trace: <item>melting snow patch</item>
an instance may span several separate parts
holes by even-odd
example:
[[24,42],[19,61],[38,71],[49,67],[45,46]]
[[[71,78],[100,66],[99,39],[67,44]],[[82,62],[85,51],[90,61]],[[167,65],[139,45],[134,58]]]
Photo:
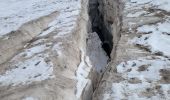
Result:
[[17,68],[11,70],[5,71],[7,72],[3,75],[0,75],[0,83],[2,86],[11,85],[15,86],[20,84],[25,85],[23,84],[28,84],[35,81],[40,81],[45,80],[49,78],[53,78],[54,77],[53,74],[53,68],[52,63],[48,61],[43,58],[35,56],[36,57],[34,57],[23,62],[20,62],[14,66]]
[[23,52],[18,55],[26,55],[24,57],[28,58],[33,56],[34,55],[42,52],[50,48],[45,45],[38,45],[33,47],[32,47],[28,49],[25,49],[24,52]]
[[170,94],[168,93],[170,90],[170,84],[164,84],[160,81],[162,77],[160,74],[160,71],[164,69],[169,69],[170,67],[170,62],[168,59],[161,57],[148,57],[146,58],[141,58],[137,60],[134,60],[123,62],[117,66],[117,72],[120,73],[125,80],[117,83],[113,83],[112,86],[112,90],[111,97],[115,99],[115,100],[126,99],[128,98],[128,100],[158,100],[159,97],[159,100],[169,100],[170,98]]
[[156,81],[160,80],[161,76],[159,75],[160,71],[160,69],[170,68],[170,61],[167,59],[163,58],[159,57],[161,58],[155,58],[154,60],[150,59],[146,60],[148,59],[141,59],[135,60],[124,62],[123,62],[119,65],[117,67],[117,71],[118,73],[122,73],[124,78],[126,79],[137,78],[143,82],[150,81]]
[[170,51],[169,53],[170,49],[170,23],[168,20],[167,22],[161,23],[159,23],[155,25],[145,25],[141,27],[140,27],[137,29],[139,33],[140,32],[149,33],[151,34],[142,35],[141,37],[137,38],[136,38],[133,40],[134,44],[137,44],[149,49],[151,49],[149,50],[153,53],[161,53],[166,56],[170,56]]
[[79,11],[81,7],[81,0],[26,0],[28,1],[22,0],[5,0],[0,2],[0,13],[1,11],[0,18],[0,37],[12,31],[14,31],[18,29],[21,25],[25,23],[38,18],[44,16],[48,15],[55,11],[59,11],[60,12],[60,16],[50,25],[49,24],[50,29],[43,33],[43,35],[47,34],[52,31],[57,27],[57,28],[61,28],[57,25],[61,25],[65,23],[69,19],[75,20],[73,19],[75,18],[69,18],[70,16],[74,16],[78,15]]
[[0,13],[1,11],[0,20],[0,36],[10,32],[14,30],[16,30],[23,24],[29,21],[33,20],[42,16],[44,16],[49,14],[53,12],[57,9],[58,5],[58,0],[26,0],[28,1],[22,0],[5,0],[0,2]]
[[78,17],[80,12],[81,6],[81,0],[74,0],[76,1],[66,2],[62,2],[61,1],[60,6],[64,6],[60,8],[60,13],[58,17],[52,22],[49,25],[50,28],[42,33],[42,34],[39,35],[42,36],[43,36],[48,34],[56,29],[60,30],[58,31],[60,32],[56,35],[61,36],[66,35],[68,33],[73,30],[76,24],[77,17]]

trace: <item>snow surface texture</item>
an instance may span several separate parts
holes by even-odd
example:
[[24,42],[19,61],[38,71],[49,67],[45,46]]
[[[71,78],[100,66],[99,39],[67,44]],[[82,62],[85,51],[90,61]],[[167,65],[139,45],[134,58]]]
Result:
[[13,85],[13,86],[21,84],[28,84],[34,81],[40,81],[50,78],[54,77],[53,74],[53,66],[51,62],[47,62],[44,58],[41,57],[41,55],[37,56],[36,56],[31,59],[29,59],[23,62],[20,62],[14,65],[15,67],[15,69],[8,70],[4,75],[0,75],[0,85],[6,86],[7,85]]
[[[103,100],[170,100],[170,80],[169,76],[170,70],[170,58],[169,60],[170,55],[169,50],[170,52],[170,25],[169,16],[167,19],[166,13],[165,11],[169,12],[170,10],[170,1],[168,0],[128,0],[131,2],[126,3],[125,14],[128,20],[128,17],[140,18],[140,16],[144,17],[145,15],[151,17],[155,17],[153,13],[158,12],[165,13],[166,17],[162,16],[164,20],[164,22],[160,22],[156,24],[150,24],[141,26],[136,30],[131,29],[131,27],[129,27],[130,31],[136,36],[136,31],[137,31],[137,35],[142,35],[139,37],[135,37],[132,41],[130,37],[130,40],[135,44],[150,51],[154,54],[159,54],[160,56],[150,54],[150,57],[148,53],[146,57],[140,57],[135,60],[131,60],[123,62],[122,62],[116,67],[117,69],[117,73],[115,73],[119,75],[123,78],[117,82],[112,83],[111,89],[106,92],[105,92]],[[155,12],[151,12],[147,11],[148,9],[149,8],[155,9]],[[132,25],[138,23],[134,21],[130,22],[128,22]],[[140,49],[141,50],[147,52],[146,50]],[[126,15],[127,11],[129,13]],[[134,59],[133,57],[130,59]]]
[[67,34],[75,28],[76,24],[77,16],[78,18],[81,8],[81,0],[60,0],[62,1],[58,4],[60,13],[55,20],[48,25],[49,29],[41,33],[40,36],[43,36],[48,34],[53,31],[57,29],[58,31],[59,29],[59,34],[58,32],[57,37],[60,36],[66,35]]
[[120,82],[121,83],[113,83],[112,87],[112,91],[113,93],[111,97],[115,98],[115,100],[126,99],[128,98],[128,100],[157,100],[157,98],[168,100],[170,99],[170,94],[168,93],[170,90],[170,84],[161,84],[160,81],[162,77],[161,75],[160,77],[160,71],[163,69],[169,69],[170,67],[170,61],[167,59],[162,57],[158,57],[153,59],[152,57],[148,57],[146,58],[141,58],[136,60],[126,61],[128,62],[123,62],[117,66],[117,72],[120,73],[125,80]]
[[53,65],[51,61],[49,59],[49,55],[45,51],[52,49],[53,51],[57,52],[58,56],[62,56],[61,47],[61,43],[60,42],[55,44],[54,46],[50,43],[46,43],[42,44],[45,40],[38,40],[32,43],[30,48],[27,48],[25,49],[20,53],[13,58],[12,58],[11,62],[13,63],[15,68],[10,70],[7,70],[4,75],[0,75],[0,85],[4,86],[11,85],[15,86],[21,84],[23,85],[33,83],[31,82],[42,81],[50,78],[54,78],[53,69]]
[[136,5],[147,4],[154,5],[156,8],[161,9],[166,11],[170,11],[170,1],[168,0],[130,0],[132,4],[133,2],[134,4],[129,5],[131,6],[132,5]]
[[151,34],[142,35],[141,37],[137,38],[134,39],[134,43],[139,45],[143,46],[148,49],[153,53],[160,53],[164,55],[165,56],[170,56],[170,21],[164,21],[166,22],[156,24],[154,25],[145,25],[141,27],[137,28],[138,32],[143,33],[149,33]]
[[[60,23],[60,25],[72,25],[72,23],[65,24],[70,20],[62,20],[62,19],[70,17],[72,17],[76,14],[70,14],[73,13],[78,13],[77,8],[80,8],[80,0],[42,0],[26,0],[28,1],[22,0],[4,0],[0,2],[0,13],[1,11],[0,18],[0,37],[12,31],[14,31],[18,29],[21,25],[25,23],[43,16],[48,15],[55,11],[61,11],[61,13],[58,19],[54,23],[50,23],[53,24]],[[55,30],[54,29],[54,28],[51,29],[47,31]],[[72,19],[74,18],[70,18]],[[48,31],[47,33],[49,33]],[[65,13],[66,12],[68,13]]]
[[34,46],[28,49],[25,49],[22,53],[18,54],[25,57],[25,58],[29,58],[36,54],[38,54],[45,51],[46,50],[50,49],[51,48],[46,45],[48,44],[42,44],[44,45],[40,45]]
[[[23,24],[27,22],[38,18],[52,13],[53,12],[58,10],[59,14],[53,22],[49,23],[49,28],[43,32],[39,34],[40,38],[42,36],[48,35],[54,31],[58,34],[57,35],[56,37],[65,35],[66,33],[70,33],[75,27],[77,18],[79,15],[81,8],[81,0],[27,0],[29,1],[21,0],[5,0],[7,1],[2,1],[0,4],[1,8],[0,9],[1,14],[0,17],[0,36],[4,35],[9,32],[15,30],[16,30]],[[7,86],[7,85],[11,85],[15,86],[20,84],[24,85],[33,82],[45,80],[54,77],[53,72],[53,64],[48,59],[49,55],[48,54],[48,50],[51,50],[57,52],[58,56],[62,56],[62,52],[60,46],[62,44],[61,42],[57,43],[48,42],[48,40],[46,39],[39,39],[29,44],[28,46],[26,45],[24,50],[13,58],[10,62],[14,65],[13,69],[9,70],[7,70],[4,74],[0,75],[0,85]]]
[[128,17],[138,17],[143,14],[148,13],[145,11],[138,11],[140,12],[130,13],[126,16]]

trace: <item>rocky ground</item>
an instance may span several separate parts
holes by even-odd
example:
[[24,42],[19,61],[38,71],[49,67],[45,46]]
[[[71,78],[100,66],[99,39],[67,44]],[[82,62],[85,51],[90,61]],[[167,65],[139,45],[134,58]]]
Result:
[[104,75],[99,86],[94,95],[93,100],[170,100],[170,80],[169,82],[170,76],[170,60],[169,55],[170,47],[169,42],[170,44],[170,37],[169,33],[170,33],[169,27],[170,23],[169,14],[170,9],[169,8],[170,2],[167,0],[129,0],[125,1],[125,5],[123,15],[123,26],[122,35],[117,47],[116,53],[116,57],[114,59],[110,64],[111,68],[109,68]]

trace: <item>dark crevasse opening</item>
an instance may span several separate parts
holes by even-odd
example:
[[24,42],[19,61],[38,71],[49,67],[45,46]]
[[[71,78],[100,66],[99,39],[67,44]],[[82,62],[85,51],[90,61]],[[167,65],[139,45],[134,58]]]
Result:
[[[89,15],[91,23],[91,26],[92,32],[96,32],[101,40],[102,42],[102,47],[108,56],[110,57],[111,52],[113,47],[113,37],[110,30],[109,31],[109,26],[112,26],[110,25],[106,25],[106,24],[104,21],[104,17],[102,13],[100,13],[99,8],[99,4],[98,0],[90,0],[89,3]],[[113,24],[111,23],[107,23],[108,24]]]

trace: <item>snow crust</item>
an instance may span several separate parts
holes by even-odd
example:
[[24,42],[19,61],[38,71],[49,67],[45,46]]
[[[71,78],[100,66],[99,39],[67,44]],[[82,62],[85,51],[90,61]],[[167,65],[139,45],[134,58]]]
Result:
[[57,35],[58,36],[56,37],[65,35],[69,33],[75,28],[76,24],[77,17],[79,16],[81,9],[81,0],[66,0],[64,1],[60,0],[62,1],[58,4],[60,13],[59,14],[55,20],[48,25],[49,29],[41,33],[40,36],[44,36],[50,33],[55,30],[58,30],[59,31]]
[[18,29],[21,25],[29,21],[39,18],[39,17],[47,15],[55,11],[58,7],[59,0],[4,0],[0,2],[0,13],[1,11],[0,18],[0,36],[4,35],[12,31],[14,31]]
[[133,6],[145,4],[148,4],[152,6],[154,5],[157,9],[161,9],[169,12],[170,10],[170,1],[168,0],[130,0],[131,3],[130,6],[134,5]]
[[[169,65],[170,65],[170,61],[167,59],[162,58],[158,58],[153,60],[151,59],[152,60],[143,59],[135,60],[124,62],[118,65],[117,68],[117,72],[120,73],[125,74],[122,76],[126,79],[129,79],[135,77],[139,79],[143,82],[148,81],[146,80],[152,81],[156,81],[160,80],[161,77],[160,77],[159,73],[160,69],[170,68]],[[139,67],[146,67],[146,70],[142,71],[139,71]],[[130,69],[130,72],[127,72],[128,69]],[[144,65],[146,66],[143,66]]]
[[140,11],[139,12],[131,13],[127,13],[129,14],[125,17],[138,17],[143,14],[148,13],[145,11]]
[[16,68],[9,70],[4,73],[6,74],[0,75],[0,85],[4,86],[9,85],[15,86],[20,84],[25,85],[23,84],[28,84],[35,81],[40,81],[45,80],[49,78],[53,78],[54,77],[53,74],[53,66],[51,62],[49,62],[45,61],[45,59],[41,57],[41,56],[42,55],[36,56],[31,59],[29,59],[23,62],[19,62],[13,66]]
[[25,57],[26,58],[32,57],[33,55],[38,54],[45,51],[46,50],[50,49],[50,47],[47,47],[47,44],[43,44],[45,45],[40,45],[34,46],[28,49],[26,49],[21,53],[20,54],[20,55]]
[[[0,18],[0,37],[12,31],[14,31],[18,29],[19,27],[25,23],[38,18],[44,16],[48,15],[55,11],[61,12],[58,18],[52,23],[49,25],[50,29],[51,30],[46,30],[48,31],[42,34],[47,34],[51,32],[57,27],[61,27],[58,25],[67,26],[72,26],[73,23],[69,22],[70,23],[66,23],[70,20],[68,19],[75,20],[75,16],[78,15],[79,10],[76,8],[79,8],[80,10],[81,5],[80,0],[25,0],[4,0],[0,2],[0,13],[1,11]],[[65,30],[69,30],[71,29],[67,29]],[[55,24],[55,27],[51,27],[54,26]]]
[[[153,59],[152,57],[149,57],[145,58],[141,58],[136,60],[132,60],[125,62],[120,63],[117,67],[117,72],[120,73],[125,80],[118,83],[113,83],[112,86],[112,90],[113,94],[110,96],[114,98],[114,100],[126,99],[131,100],[157,100],[157,98],[160,98],[160,100],[166,99],[166,100],[170,99],[170,95],[168,92],[170,89],[170,85],[168,84],[162,84],[159,82],[161,78],[160,74],[160,70],[162,69],[166,69],[170,68],[170,62],[168,59],[161,57],[157,57]],[[132,79],[137,79],[140,81],[136,83],[130,83],[129,80]],[[153,95],[150,96],[148,99],[147,94],[151,94],[153,91]],[[155,87],[159,86],[159,89],[157,90],[156,91]],[[143,67],[145,69],[140,69]],[[158,92],[161,91],[160,93]]]
[[[57,33],[57,36],[61,36],[65,35],[69,33],[74,29],[81,10],[81,0],[27,0],[29,1],[21,0],[5,0],[7,1],[2,1],[0,4],[1,8],[0,9],[1,14],[0,15],[0,37],[11,31],[17,30],[21,25],[27,22],[38,18],[43,16],[48,15],[55,11],[59,11],[59,16],[57,16],[55,20],[50,23],[49,24],[49,28],[40,34],[38,38],[41,38],[41,36],[49,35],[51,33]],[[47,42],[49,41],[46,39],[39,39],[29,44],[29,46],[26,45],[24,50],[13,58],[10,62],[12,63],[11,69],[0,75],[0,85],[5,86],[11,85],[14,86],[22,84],[23,85],[29,84],[33,82],[41,81],[52,78],[54,77],[53,72],[53,65],[51,61],[47,59],[49,58],[48,52],[49,50],[56,51],[59,56],[62,56],[61,43],[62,42],[56,43]]]
[[[170,93],[169,95],[170,87],[169,80],[170,62],[170,58],[169,60],[170,54],[170,23],[168,15],[166,17],[166,13],[170,11],[170,1],[168,0],[129,0],[127,4],[126,2],[126,6],[125,10],[129,13],[125,16],[128,17],[132,17],[137,18],[141,16],[143,17],[148,15],[148,19],[150,17],[155,17],[154,14],[155,12],[157,13],[165,13],[165,16],[162,16],[164,20],[161,22],[145,25],[139,27],[135,30],[131,29],[134,32],[141,36],[136,37],[132,40],[131,41],[136,45],[141,48],[145,48],[146,50],[151,52],[150,56],[142,57],[143,58],[138,58],[135,60],[131,60],[122,62],[116,67],[117,69],[117,74],[121,76],[121,81],[116,82],[112,83],[111,89],[110,89],[108,93],[106,91],[104,95],[104,100],[125,100],[123,99],[132,100],[170,100]],[[150,13],[150,12],[147,14],[148,7],[149,8],[155,9],[154,13]],[[136,24],[136,22],[128,22],[132,24],[130,25]],[[139,49],[142,50],[143,52],[143,49]]]
[[166,22],[155,24],[157,25],[145,25],[141,27],[137,28],[138,32],[145,33],[149,33],[151,34],[142,35],[141,37],[137,38],[134,39],[134,43],[140,45],[144,46],[144,47],[149,49],[152,53],[161,53],[165,56],[170,56],[170,51],[169,53],[170,49],[170,21],[164,21]]

